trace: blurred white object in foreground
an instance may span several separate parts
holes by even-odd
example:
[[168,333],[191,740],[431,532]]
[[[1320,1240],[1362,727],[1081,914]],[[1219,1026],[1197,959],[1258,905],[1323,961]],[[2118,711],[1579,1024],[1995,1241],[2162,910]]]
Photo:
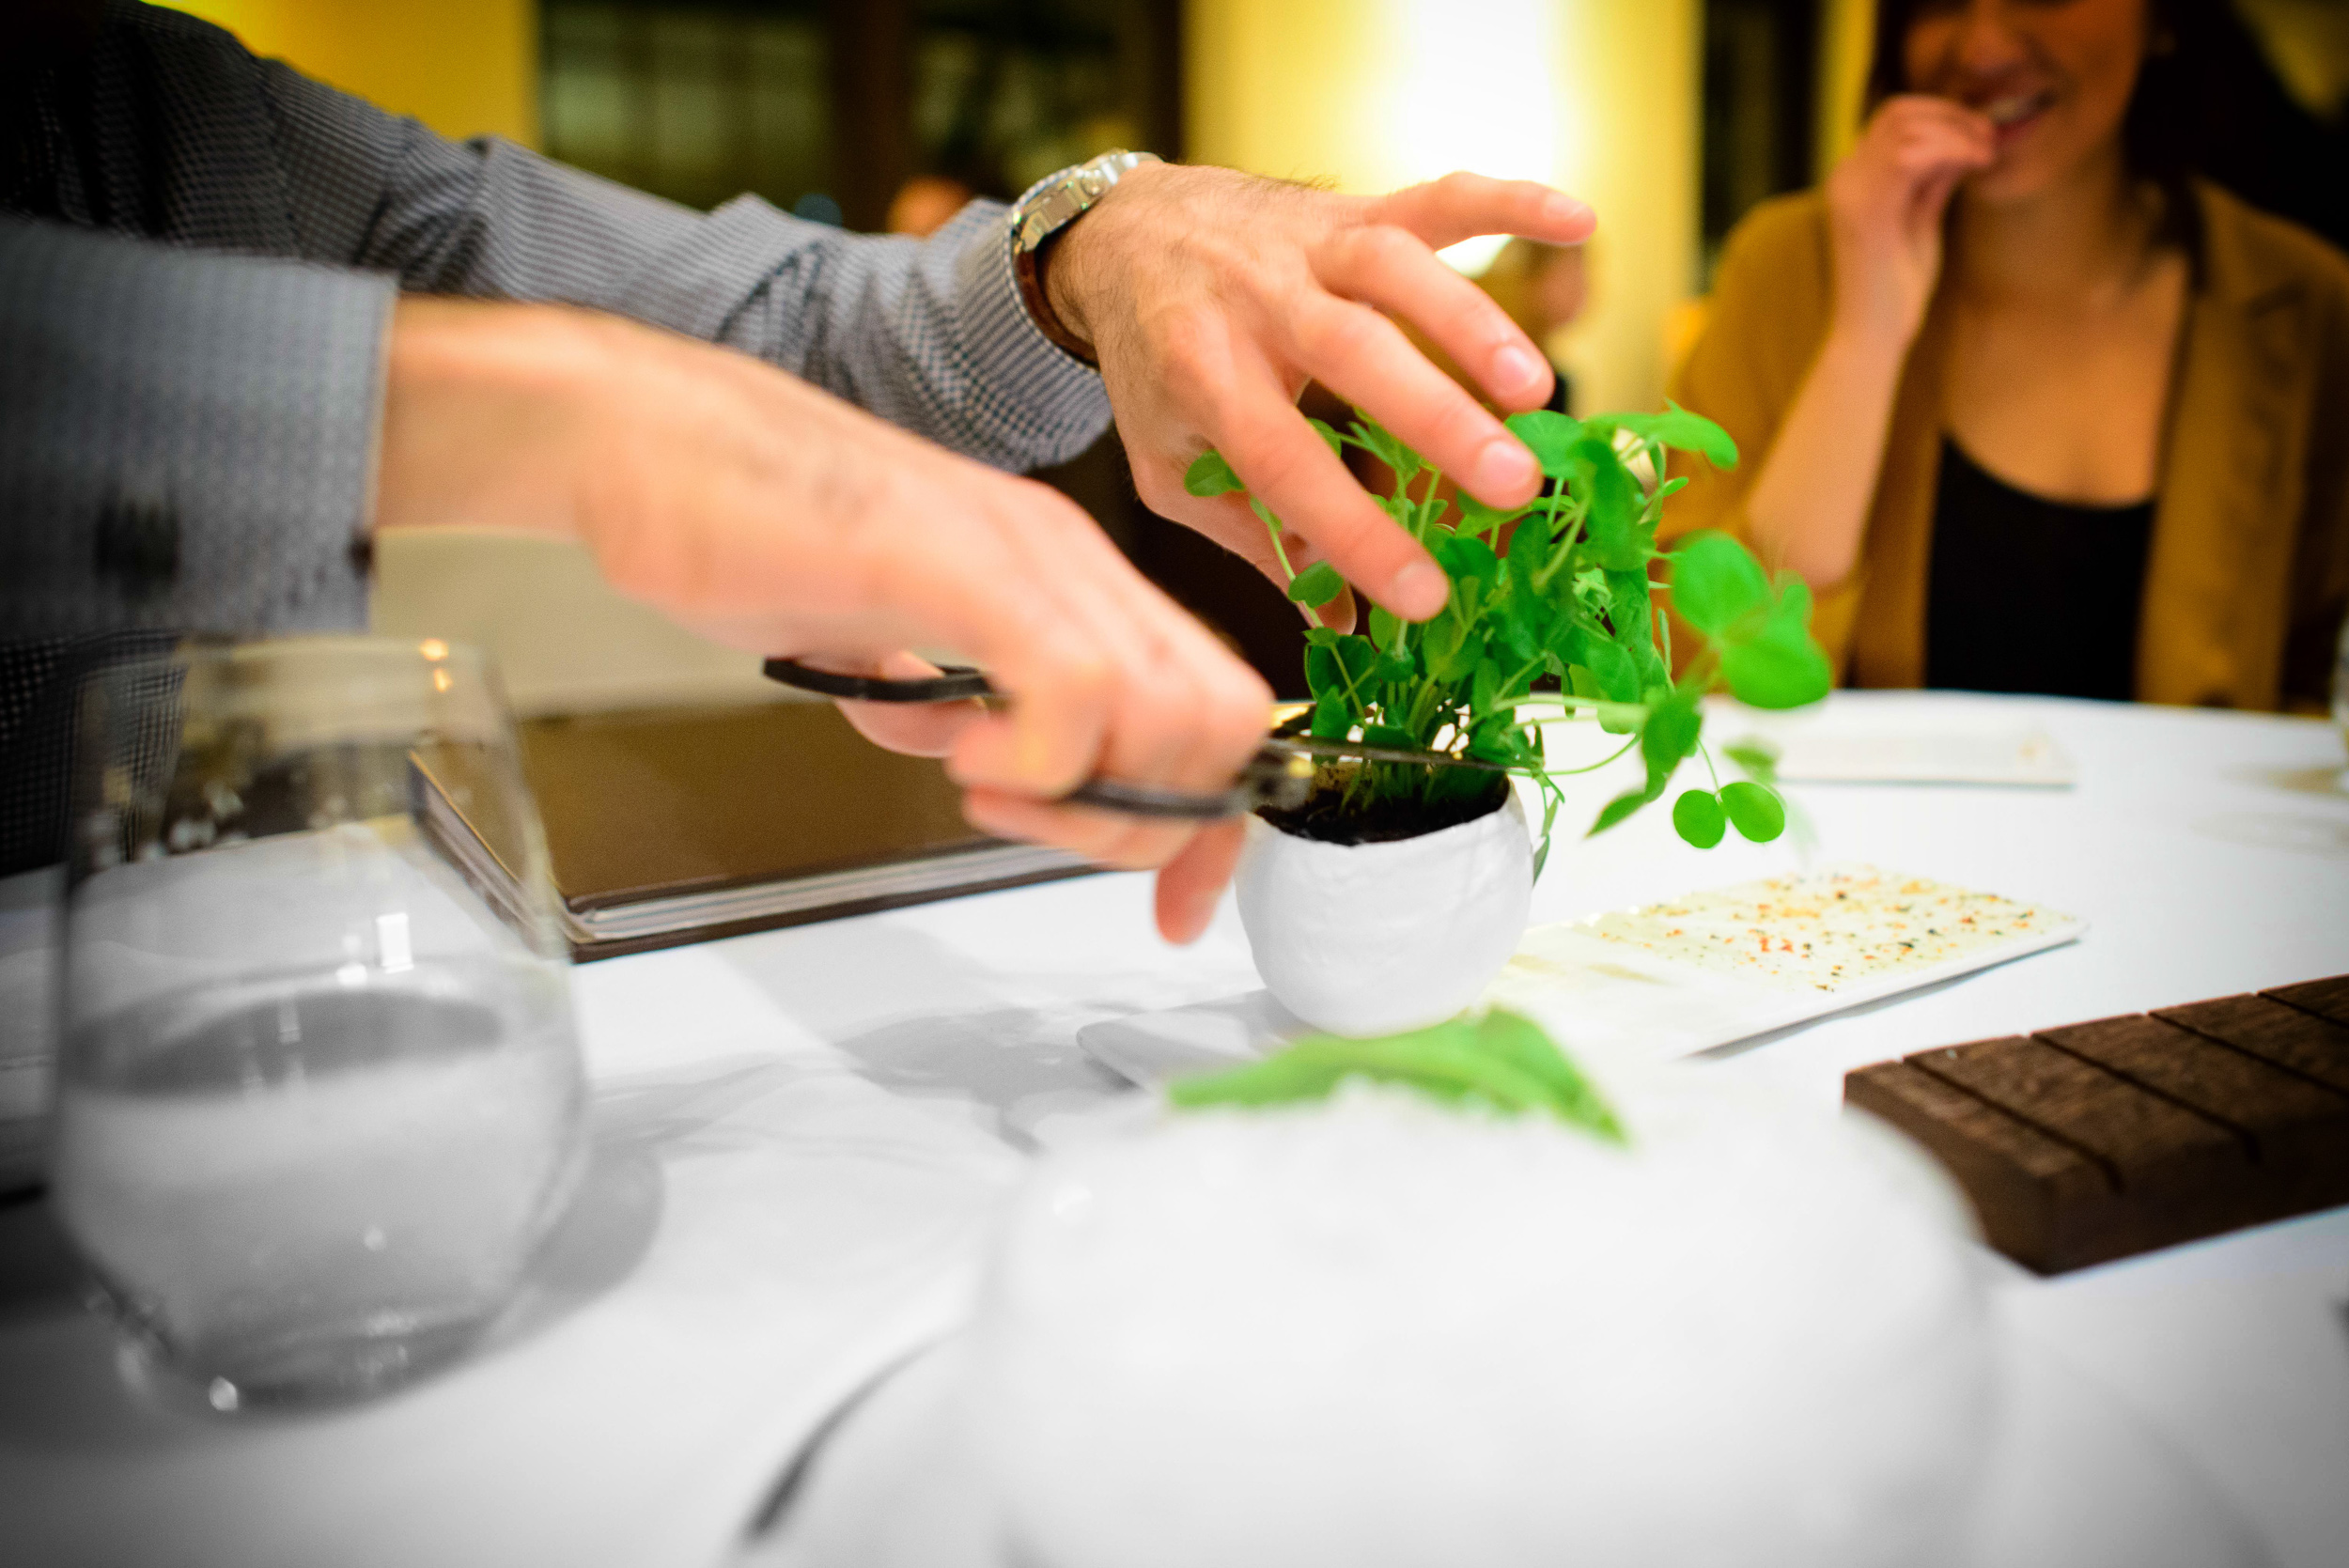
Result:
[[1351,1086],[1331,1104],[1289,1110],[1178,1114],[1149,1135],[1066,1151],[1041,1166],[1011,1218],[981,1311],[966,1406],[1016,1560],[1044,1568],[1582,1564],[1924,1564],[1954,1554],[1990,1428],[1991,1344],[1954,1196],[1919,1157],[1866,1125],[1785,1111],[1673,1073],[1613,1089],[1633,1141],[1623,1151],[1535,1116],[1511,1121],[1443,1109],[1399,1091]]

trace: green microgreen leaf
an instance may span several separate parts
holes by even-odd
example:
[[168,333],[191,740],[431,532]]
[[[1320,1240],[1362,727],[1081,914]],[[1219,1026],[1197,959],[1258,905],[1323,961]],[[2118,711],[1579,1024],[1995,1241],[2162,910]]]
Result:
[[1245,487],[1226,459],[1211,448],[1194,460],[1186,473],[1184,484],[1188,493],[1196,497],[1208,497],[1242,490]]
[[1600,436],[1585,435],[1568,451],[1568,482],[1577,493],[1589,499],[1585,528],[1586,545],[1593,562],[1607,569],[1629,569],[1644,567],[1649,536],[1640,524],[1644,505],[1638,483],[1610,444]]
[[[1549,853],[1556,818],[1563,802],[1563,794],[1552,781],[1545,775],[1538,778],[1546,800],[1539,843],[1532,865],[1532,879],[1538,883]],[[1534,749],[1538,755],[1540,750],[1538,732],[1535,737]]]
[[1832,684],[1832,671],[1825,653],[1808,630],[1812,603],[1809,589],[1799,579],[1790,579],[1780,587],[1775,602],[1758,629],[1737,629],[1721,647],[1721,673],[1732,692],[1742,702],[1763,708],[1783,708],[1802,706],[1825,696]]
[[1760,565],[1744,546],[1727,534],[1708,531],[1692,536],[1672,554],[1671,598],[1681,617],[1702,632],[1719,637],[1747,619],[1766,612],[1772,604],[1771,586]]
[[1312,608],[1318,608],[1332,601],[1345,590],[1346,584],[1342,576],[1329,561],[1319,561],[1310,566],[1291,582],[1286,594],[1290,599]]
[[1501,596],[1493,610],[1499,620],[1496,642],[1516,666],[1537,664],[1549,643],[1556,612],[1536,595],[1520,590]]
[[1642,688],[1639,671],[1633,660],[1617,644],[1585,636],[1583,643],[1581,661],[1597,683],[1598,694],[1612,702],[1635,702],[1641,699]]
[[1461,532],[1482,536],[1491,535],[1520,514],[1523,508],[1508,509],[1490,507],[1463,490],[1454,499],[1462,518]]
[[1476,666],[1471,682],[1470,711],[1498,716],[1501,689],[1508,678],[1500,662],[1488,657]]
[[[1588,644],[1591,664],[1572,666],[1567,673],[1568,682],[1577,697],[1601,701],[1597,718],[1604,732],[1613,735],[1634,734],[1644,716],[1641,708],[1627,705],[1635,702],[1639,685],[1628,660],[1613,644],[1592,639]],[[1609,691],[1595,675],[1595,666],[1624,658],[1623,668],[1629,677],[1625,684],[1630,688],[1630,696],[1619,697]]]
[[1530,589],[1537,582],[1540,569],[1546,563],[1554,545],[1548,518],[1540,512],[1532,512],[1522,518],[1512,531],[1507,543],[1505,557],[1513,579]]
[[1500,576],[1500,560],[1486,542],[1474,536],[1439,530],[1432,533],[1431,551],[1456,585],[1473,582],[1488,589],[1498,583]]
[[1775,793],[1760,784],[1745,781],[1736,781],[1724,785],[1720,792],[1720,800],[1729,819],[1745,838],[1757,843],[1770,842],[1779,837],[1785,828],[1785,810],[1783,802]]
[[1803,706],[1825,697],[1832,684],[1832,672],[1825,655],[1801,623],[1773,619],[1759,637],[1724,645],[1720,654],[1720,672],[1734,696],[1750,706],[1766,709],[1782,709]]
[[1361,445],[1394,473],[1399,486],[1407,486],[1427,468],[1418,454],[1366,415],[1361,415],[1356,426],[1356,436]]
[[1695,751],[1701,733],[1702,718],[1697,706],[1698,693],[1693,688],[1672,691],[1652,710],[1641,731],[1641,751],[1653,778],[1660,772],[1665,778]]
[[1736,468],[1739,455],[1734,442],[1720,427],[1669,401],[1666,411],[1612,414],[1603,417],[1606,423],[1645,440],[1654,440],[1672,449],[1700,453],[1715,467],[1725,471]]
[[1476,634],[1474,620],[1456,598],[1424,626],[1420,647],[1430,675],[1440,682],[1454,682],[1468,675],[1483,654],[1483,642]]
[[1317,701],[1331,692],[1343,693],[1344,682],[1342,667],[1329,642],[1315,643],[1309,642],[1305,652],[1304,671],[1309,691]]
[[1642,788],[1624,792],[1609,801],[1599,814],[1586,836],[1595,836],[1616,825],[1649,802],[1654,797]]
[[1540,410],[1513,414],[1505,421],[1506,427],[1529,447],[1545,474],[1553,479],[1567,477],[1569,452],[1581,437],[1582,425],[1571,416],[1552,411]]
[[1750,737],[1723,747],[1721,754],[1756,781],[1766,785],[1775,784],[1780,751],[1763,740]]
[[1651,600],[1653,587],[1643,566],[1636,568],[1605,571],[1603,575],[1608,591],[1607,613],[1619,645],[1635,657],[1654,646],[1654,623]]
[[[1555,775],[1604,766],[1637,747],[1644,779],[1606,805],[1592,831],[1601,831],[1659,798],[1701,735],[1700,697],[1721,687],[1758,706],[1787,706],[1823,694],[1833,674],[1809,630],[1811,598],[1797,581],[1772,585],[1735,542],[1702,536],[1685,542],[1668,563],[1674,595],[1703,645],[1673,673],[1670,622],[1655,614],[1656,535],[1666,503],[1688,480],[1652,472],[1666,450],[1697,452],[1723,467],[1735,461],[1735,444],[1712,423],[1673,406],[1660,413],[1606,414],[1583,421],[1548,411],[1513,416],[1507,423],[1555,483],[1527,508],[1508,513],[1464,497],[1447,501],[1442,478],[1405,443],[1363,415],[1345,433],[1315,424],[1322,440],[1377,457],[1398,478],[1377,504],[1441,563],[1452,587],[1443,610],[1423,627],[1371,607],[1361,637],[1311,629],[1304,659],[1316,735],[1374,734],[1390,746],[1461,751],[1532,778],[1545,794],[1545,824],[1534,864],[1544,865],[1560,799]],[[1488,773],[1365,761],[1338,771],[1346,810],[1385,800],[1428,806],[1472,800],[1493,787]],[[1539,726],[1546,706],[1630,738],[1612,757],[1548,759]],[[1719,842],[1737,817],[1725,792],[1673,807],[1684,838]],[[1186,478],[1192,494],[1218,494],[1240,488],[1226,463],[1207,453]],[[1318,566],[1295,576],[1291,596],[1308,606],[1330,602],[1339,587]],[[1252,499],[1285,577],[1289,558],[1280,522]],[[1733,753],[1757,786],[1776,775]],[[1740,807],[1759,830],[1767,809],[1749,800]],[[1541,677],[1556,676],[1558,692],[1536,691]]]
[[1725,835],[1726,816],[1721,799],[1712,792],[1691,789],[1681,794],[1674,802],[1672,815],[1675,830],[1683,840],[1696,847],[1708,849],[1718,845]]

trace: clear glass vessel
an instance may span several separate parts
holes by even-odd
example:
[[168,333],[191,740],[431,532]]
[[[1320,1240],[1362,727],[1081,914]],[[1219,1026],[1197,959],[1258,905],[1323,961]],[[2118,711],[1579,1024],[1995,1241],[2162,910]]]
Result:
[[2332,713],[2345,744],[2349,744],[2349,619],[2345,619],[2341,631],[2332,687]]
[[479,656],[441,644],[318,638],[181,649],[103,670],[86,689],[65,925],[61,1037],[51,1159],[53,1204],[107,1307],[150,1364],[193,1382],[217,1409],[350,1398],[404,1382],[453,1358],[506,1307],[575,1184],[583,1144],[584,1083],[543,846],[505,703]]

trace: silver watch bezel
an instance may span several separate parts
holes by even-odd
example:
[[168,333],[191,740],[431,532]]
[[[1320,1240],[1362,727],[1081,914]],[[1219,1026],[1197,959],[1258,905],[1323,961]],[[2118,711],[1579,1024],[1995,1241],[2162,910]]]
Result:
[[1140,165],[1163,162],[1154,153],[1115,149],[1046,177],[1020,198],[1014,210],[1012,229],[1016,246],[1020,252],[1034,253],[1042,243],[1101,200],[1127,172]]

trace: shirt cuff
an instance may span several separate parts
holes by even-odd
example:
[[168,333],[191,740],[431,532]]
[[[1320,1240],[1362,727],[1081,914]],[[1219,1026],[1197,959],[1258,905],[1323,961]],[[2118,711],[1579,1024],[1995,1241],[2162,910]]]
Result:
[[354,629],[366,623],[367,584],[360,541],[369,503],[393,280],[302,263],[202,253],[35,222],[0,221],[0,634],[10,640],[139,628],[242,635]]
[[977,226],[960,253],[957,267],[957,303],[977,380],[1018,404],[1040,444],[1053,454],[1040,460],[1047,463],[1072,458],[1099,436],[1112,412],[1100,373],[1050,342],[1031,317],[1022,299],[1014,266],[1015,244],[1010,209],[997,209]]

